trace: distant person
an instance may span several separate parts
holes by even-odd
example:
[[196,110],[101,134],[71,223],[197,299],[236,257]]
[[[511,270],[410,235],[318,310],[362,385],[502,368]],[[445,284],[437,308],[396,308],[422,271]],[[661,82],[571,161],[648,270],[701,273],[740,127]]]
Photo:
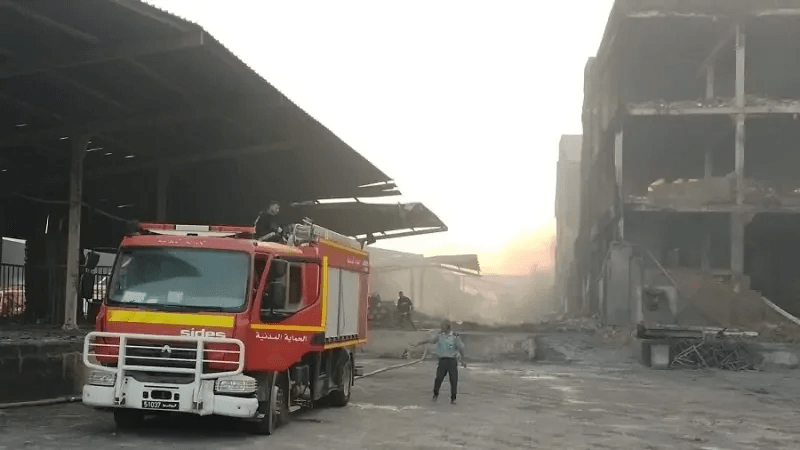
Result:
[[450,322],[446,320],[442,322],[440,332],[418,343],[411,345],[415,347],[426,344],[433,344],[437,345],[437,352],[439,356],[439,360],[433,390],[433,402],[438,400],[440,388],[444,379],[445,375],[449,375],[449,379],[451,392],[451,404],[456,404],[458,377],[458,368],[459,356],[462,362],[462,366],[466,368],[466,363],[464,363],[464,346],[459,335],[452,331],[452,326]]
[[406,322],[411,324],[412,328],[416,330],[416,326],[413,321],[411,315],[413,308],[413,304],[409,298],[400,290],[397,304],[398,320],[401,326]]
[[268,205],[267,209],[261,212],[257,218],[254,225],[256,230],[255,236],[257,240],[269,242],[280,242],[282,239],[282,231],[279,220],[280,206],[277,201],[271,201]]

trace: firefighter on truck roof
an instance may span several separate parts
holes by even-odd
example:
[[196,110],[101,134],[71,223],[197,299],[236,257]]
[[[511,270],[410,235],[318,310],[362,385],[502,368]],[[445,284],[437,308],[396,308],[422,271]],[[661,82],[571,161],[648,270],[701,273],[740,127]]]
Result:
[[280,204],[276,201],[271,201],[266,210],[260,212],[255,222],[254,226],[256,230],[255,237],[257,240],[271,242],[280,242],[282,237],[282,231],[279,213],[280,213]]

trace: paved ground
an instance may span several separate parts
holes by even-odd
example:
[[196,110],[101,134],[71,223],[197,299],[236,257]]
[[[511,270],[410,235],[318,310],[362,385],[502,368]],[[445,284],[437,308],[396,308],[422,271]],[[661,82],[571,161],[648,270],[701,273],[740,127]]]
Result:
[[[476,365],[462,371],[463,385],[457,406],[446,403],[446,387],[439,404],[431,403],[429,394],[434,362],[427,362],[361,380],[355,386],[351,405],[343,409],[323,409],[296,415],[294,422],[272,437],[259,437],[232,430],[229,422],[214,420],[177,420],[131,433],[116,433],[110,414],[93,411],[79,404],[0,411],[0,449],[105,449],[128,448],[227,449],[420,449],[443,448],[499,449],[537,448],[586,449],[785,449],[798,448],[800,412],[800,386],[796,372],[774,373],[736,373],[679,371],[657,372],[627,362],[603,367],[596,364],[540,365],[526,364]],[[366,371],[392,363],[390,361],[365,361]]]

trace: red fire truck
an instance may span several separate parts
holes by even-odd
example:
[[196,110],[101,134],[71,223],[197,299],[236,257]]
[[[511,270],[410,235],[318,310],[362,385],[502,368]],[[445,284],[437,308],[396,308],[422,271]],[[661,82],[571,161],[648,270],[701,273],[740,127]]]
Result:
[[288,420],[290,411],[325,403],[340,407],[349,403],[355,368],[355,348],[366,343],[369,257],[353,240],[311,224],[292,225],[286,245],[253,240],[253,227],[140,224],[136,233],[126,236],[119,248],[105,298],[97,316],[97,330],[86,336],[83,359],[89,370],[82,401],[92,407],[113,409],[115,421],[120,428],[137,427],[149,414],[182,413],[236,417],[250,421],[255,431],[269,435]]

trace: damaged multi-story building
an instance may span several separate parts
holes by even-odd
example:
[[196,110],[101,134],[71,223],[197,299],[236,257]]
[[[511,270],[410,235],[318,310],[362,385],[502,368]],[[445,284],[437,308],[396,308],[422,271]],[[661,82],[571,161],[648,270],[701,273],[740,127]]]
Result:
[[[677,290],[669,296],[673,316],[679,316],[682,302],[717,301],[723,289],[733,297],[764,296],[795,315],[800,311],[800,83],[800,0],[619,0],[614,4],[599,50],[586,66],[581,163],[581,215],[575,254],[577,279],[572,293],[585,313],[600,313],[608,323],[639,322],[647,312],[640,301],[654,287]],[[739,314],[759,315],[757,308]]]

